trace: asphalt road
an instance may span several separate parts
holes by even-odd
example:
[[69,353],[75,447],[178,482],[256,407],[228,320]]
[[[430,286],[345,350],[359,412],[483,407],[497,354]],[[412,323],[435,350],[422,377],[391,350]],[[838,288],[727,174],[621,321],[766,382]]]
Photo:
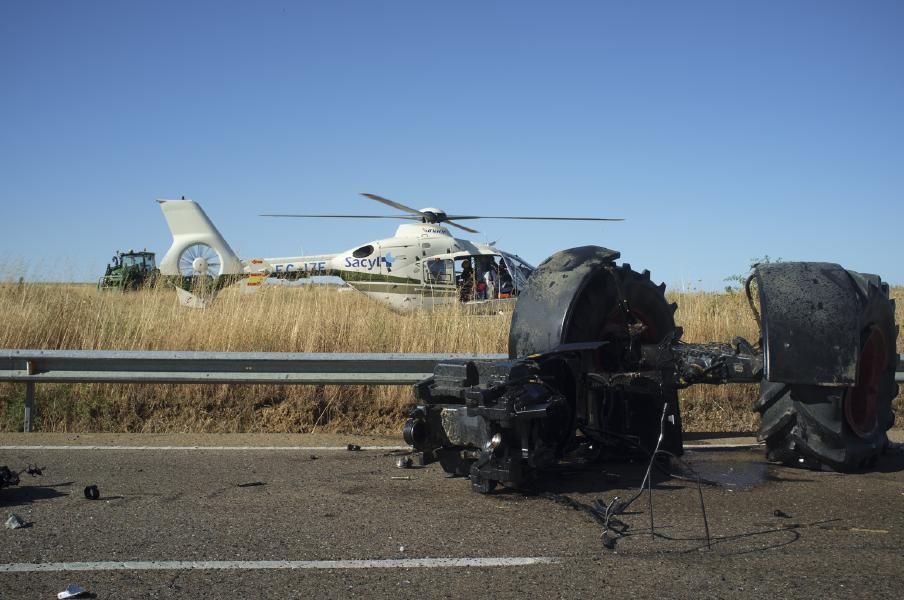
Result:
[[[399,440],[337,436],[85,436],[1,434],[0,464],[22,469],[29,463],[45,467],[43,477],[24,476],[21,486],[0,491],[0,515],[18,514],[31,525],[19,530],[0,528],[0,598],[53,598],[70,583],[78,583],[98,598],[408,598],[515,597],[562,598],[621,597],[690,598],[901,598],[904,579],[904,455],[885,456],[875,472],[846,476],[767,465],[760,449],[692,450],[686,457],[703,476],[720,484],[703,486],[702,495],[712,542],[708,548],[697,484],[657,475],[652,498],[656,537],[651,536],[648,497],[642,495],[622,518],[629,533],[611,551],[601,544],[601,526],[583,509],[598,499],[629,498],[637,491],[644,465],[616,463],[559,473],[546,483],[547,494],[530,496],[503,490],[487,497],[472,493],[466,480],[447,478],[438,466],[400,470],[388,450],[368,447],[398,445]],[[88,501],[82,492],[87,484],[97,484],[102,498]],[[344,449],[349,442],[366,446],[359,453]]]

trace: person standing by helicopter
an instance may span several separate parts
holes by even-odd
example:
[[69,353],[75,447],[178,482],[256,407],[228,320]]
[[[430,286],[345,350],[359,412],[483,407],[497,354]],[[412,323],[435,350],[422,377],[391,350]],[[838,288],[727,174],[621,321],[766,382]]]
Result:
[[478,257],[478,286],[479,292],[478,297],[481,299],[496,299],[497,277],[497,267],[494,257],[489,256]]
[[501,258],[499,265],[498,274],[499,296],[501,298],[508,298],[512,296],[514,291],[514,287],[511,274],[508,269],[505,259]]
[[461,267],[461,271],[458,277],[459,299],[462,302],[467,302],[472,299],[475,287],[475,281],[474,272],[472,267],[470,258],[462,259]]

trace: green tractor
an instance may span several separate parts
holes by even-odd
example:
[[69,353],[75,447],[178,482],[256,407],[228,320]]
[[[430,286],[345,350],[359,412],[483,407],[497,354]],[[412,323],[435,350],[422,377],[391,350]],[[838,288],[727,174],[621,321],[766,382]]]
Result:
[[100,278],[97,285],[98,289],[117,289],[122,291],[135,290],[148,286],[152,286],[159,274],[155,261],[155,254],[146,250],[138,252],[131,250],[124,252],[118,251],[107,266],[104,277]]

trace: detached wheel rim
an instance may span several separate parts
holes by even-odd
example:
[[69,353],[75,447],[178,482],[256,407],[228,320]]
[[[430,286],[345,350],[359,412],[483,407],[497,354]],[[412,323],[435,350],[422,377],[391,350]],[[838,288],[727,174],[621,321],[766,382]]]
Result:
[[878,425],[878,402],[882,377],[888,362],[888,348],[885,337],[879,328],[873,326],[862,348],[857,375],[857,384],[846,393],[844,405],[844,414],[846,422],[852,431],[861,438],[867,438],[875,431]]

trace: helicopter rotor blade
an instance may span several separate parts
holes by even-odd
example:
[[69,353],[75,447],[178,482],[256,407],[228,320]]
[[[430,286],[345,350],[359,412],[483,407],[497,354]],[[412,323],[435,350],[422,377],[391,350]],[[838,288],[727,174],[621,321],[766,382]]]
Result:
[[377,195],[369,193],[362,193],[361,195],[377,201],[397,209],[410,213],[418,215],[424,215],[418,210],[399,203]]
[[539,220],[562,221],[624,221],[624,218],[610,218],[588,217],[558,217],[536,216],[484,216],[462,215],[447,215],[447,219],[453,220],[474,219],[499,219],[522,220]]
[[444,223],[471,233],[479,233],[479,231],[473,229],[456,223],[446,218],[443,222]]
[[257,216],[268,217],[308,218],[355,218],[378,219],[393,219],[420,220],[421,216],[407,215],[350,215],[328,214],[260,214]]
[[518,216],[489,216],[467,215],[448,215],[438,211],[435,215],[432,211],[424,212],[375,194],[369,193],[362,193],[363,196],[404,212],[408,214],[394,216],[386,215],[350,215],[328,214],[263,214],[259,216],[270,217],[295,218],[347,218],[420,220],[426,223],[447,223],[452,226],[471,233],[479,233],[478,231],[455,222],[459,220],[490,219],[551,221],[624,221],[624,218],[576,217]]

